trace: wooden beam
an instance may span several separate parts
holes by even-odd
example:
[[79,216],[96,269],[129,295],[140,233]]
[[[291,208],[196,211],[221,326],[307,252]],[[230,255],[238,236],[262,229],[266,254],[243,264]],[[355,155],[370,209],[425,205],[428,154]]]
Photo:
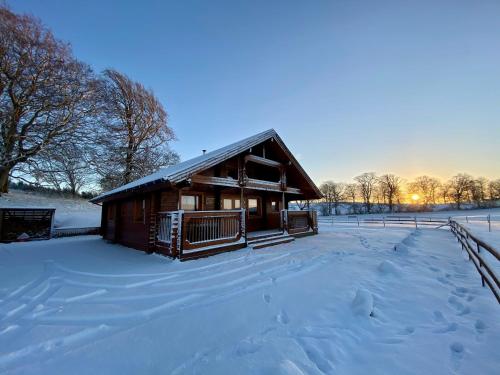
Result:
[[251,161],[255,163],[272,167],[278,168],[280,169],[284,167],[282,163],[272,160],[261,157],[254,155],[246,155],[244,159],[245,159],[245,162]]
[[238,180],[232,179],[233,178],[213,177],[200,175],[196,175],[192,177],[192,182],[195,183],[213,185],[232,187],[238,188],[239,187]]

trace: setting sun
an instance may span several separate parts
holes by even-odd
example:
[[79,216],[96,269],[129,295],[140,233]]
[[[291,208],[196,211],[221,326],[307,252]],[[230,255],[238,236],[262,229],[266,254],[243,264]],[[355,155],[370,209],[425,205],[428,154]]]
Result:
[[419,199],[420,198],[418,194],[413,194],[411,197],[411,199],[415,202],[417,202]]

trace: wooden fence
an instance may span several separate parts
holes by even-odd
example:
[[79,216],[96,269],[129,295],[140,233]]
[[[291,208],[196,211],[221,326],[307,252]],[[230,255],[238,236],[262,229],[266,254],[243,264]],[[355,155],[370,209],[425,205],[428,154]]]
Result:
[[95,235],[99,234],[100,231],[100,227],[84,227],[80,228],[55,228],[53,231],[53,237],[59,238],[60,237],[66,237],[84,235]]
[[489,263],[485,259],[482,254],[486,251],[494,257],[496,261],[500,261],[500,255],[498,251],[491,246],[475,236],[466,228],[454,220],[450,219],[449,224],[452,232],[455,236],[462,247],[462,249],[467,251],[469,258],[474,264],[481,277],[482,283],[483,286],[488,285],[488,286],[495,296],[499,304],[500,302],[500,285],[499,280]]
[[322,216],[318,218],[319,223],[332,225],[339,224],[347,224],[356,225],[359,227],[362,225],[380,225],[381,227],[385,227],[393,225],[402,226],[411,226],[417,228],[420,226],[427,227],[436,227],[448,223],[448,218],[428,216],[430,217],[403,215],[389,215],[378,217],[351,215],[339,217],[333,216]]

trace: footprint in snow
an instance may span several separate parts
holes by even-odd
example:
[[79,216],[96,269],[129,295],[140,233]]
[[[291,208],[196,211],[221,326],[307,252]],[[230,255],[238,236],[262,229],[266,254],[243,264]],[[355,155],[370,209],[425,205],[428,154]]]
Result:
[[239,343],[238,344],[236,348],[236,354],[239,356],[244,356],[250,354],[252,354],[260,350],[262,346],[262,344],[253,340],[254,339],[246,339],[244,340],[243,340]]
[[411,326],[408,326],[404,328],[400,333],[400,335],[410,335],[414,333],[415,331],[415,327]]
[[456,358],[462,358],[464,353],[465,348],[464,347],[462,343],[458,342],[455,342],[450,345],[450,349],[452,353],[452,355]]
[[486,329],[487,328],[485,323],[481,320],[477,320],[475,324],[475,328],[477,333],[482,334]]
[[441,311],[437,310],[433,312],[434,316],[434,320],[438,322],[446,322],[446,319]]
[[456,323],[451,323],[446,326],[446,327],[434,330],[433,332],[442,334],[444,333],[453,332],[457,330],[458,328],[458,324]]
[[443,284],[446,285],[452,285],[452,283],[450,281],[443,277],[437,277],[437,281],[438,281]]
[[458,315],[462,316],[463,315],[469,314],[471,311],[470,307],[465,305],[459,301],[457,297],[456,296],[452,296],[448,298],[448,303],[456,310]]
[[264,301],[269,304],[271,301],[271,295],[269,294],[264,294],[263,297]]
[[286,325],[290,322],[290,319],[286,311],[282,310],[276,317],[276,321],[281,324]]

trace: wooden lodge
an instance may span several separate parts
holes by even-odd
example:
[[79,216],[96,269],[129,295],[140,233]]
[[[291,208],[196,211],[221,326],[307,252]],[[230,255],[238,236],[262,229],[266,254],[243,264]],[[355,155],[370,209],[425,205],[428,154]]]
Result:
[[148,252],[155,252],[182,259],[187,259],[250,246],[257,248],[292,241],[295,236],[318,233],[316,211],[288,211],[289,201],[317,199],[321,197],[319,190],[302,168],[275,131],[271,129],[230,145],[165,169],[103,194],[90,201],[102,205],[101,234],[105,239]]

